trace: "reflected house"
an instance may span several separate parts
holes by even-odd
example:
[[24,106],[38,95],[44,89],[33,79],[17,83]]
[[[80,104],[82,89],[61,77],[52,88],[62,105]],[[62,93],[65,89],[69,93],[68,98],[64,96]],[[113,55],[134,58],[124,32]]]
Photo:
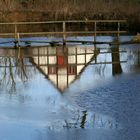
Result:
[[98,49],[96,53],[95,48],[91,47],[63,47],[59,46],[57,47],[48,47],[34,48],[32,51],[33,54],[32,61],[43,74],[62,92],[73,82],[79,77],[81,73],[89,63],[95,59],[96,55],[97,53],[98,55]]

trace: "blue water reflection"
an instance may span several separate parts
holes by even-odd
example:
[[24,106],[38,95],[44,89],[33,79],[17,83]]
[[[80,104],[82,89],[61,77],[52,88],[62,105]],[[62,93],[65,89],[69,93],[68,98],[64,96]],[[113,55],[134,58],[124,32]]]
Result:
[[0,108],[1,112],[0,117],[0,139],[8,139],[12,138],[19,139],[23,134],[23,139],[41,139],[39,140],[52,139],[56,140],[63,139],[83,139],[92,140],[93,138],[97,140],[103,139],[107,140],[128,139],[132,139],[136,140],[140,138],[139,132],[140,112],[139,114],[140,102],[139,93],[140,89],[139,85],[140,79],[140,57],[139,53],[140,51],[138,47],[119,46],[110,48],[109,46],[74,46],[40,47],[32,47],[32,48],[16,50],[12,49],[1,49],[0,54]]

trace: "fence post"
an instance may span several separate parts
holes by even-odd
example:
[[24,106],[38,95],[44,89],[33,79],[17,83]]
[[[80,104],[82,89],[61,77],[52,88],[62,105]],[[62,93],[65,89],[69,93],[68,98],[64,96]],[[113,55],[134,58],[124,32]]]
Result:
[[20,45],[20,36],[17,29],[17,24],[15,22],[14,26],[15,24],[15,34],[14,32],[15,36],[15,47],[19,47]]
[[94,49],[95,53],[95,65],[97,62],[97,55],[96,57],[97,53],[96,43],[96,39],[97,33],[96,35],[97,27],[97,22],[95,20],[94,25],[94,39],[95,51]]
[[15,22],[15,40],[17,40],[17,24]]
[[96,43],[96,37],[97,25],[96,20],[94,23],[94,43]]
[[117,39],[119,42],[120,30],[120,22],[118,22],[118,27],[117,31],[118,29]]
[[17,33],[17,37],[18,47],[20,47],[20,35],[21,34]]
[[63,45],[66,45],[66,23],[67,22],[63,21]]

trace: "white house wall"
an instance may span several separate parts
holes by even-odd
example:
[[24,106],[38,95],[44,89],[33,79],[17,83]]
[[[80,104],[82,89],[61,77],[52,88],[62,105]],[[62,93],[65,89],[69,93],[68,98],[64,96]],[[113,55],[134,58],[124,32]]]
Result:
[[[79,48],[71,47],[73,48],[68,48],[68,65],[67,64],[63,66],[58,67],[57,62],[57,55],[56,48],[53,48],[50,47],[46,48],[40,48],[39,53],[39,55],[44,53],[44,56],[39,56],[39,59],[38,56],[33,57],[33,60],[36,65],[38,65],[38,66],[45,75],[47,75],[51,82],[62,91],[76,79],[76,76],[80,74],[81,72],[85,67],[87,63],[89,63],[94,56],[94,52],[93,48]],[[68,69],[67,71],[68,66],[71,66],[71,64],[74,68],[76,65],[76,73],[74,74],[68,74]],[[51,74],[48,70],[51,65],[52,66],[57,69],[56,72]],[[38,53],[38,50],[35,49],[34,54]],[[58,50],[61,55],[62,51],[62,50],[60,49]],[[90,54],[85,54],[87,53],[92,53]],[[39,65],[38,63],[39,60]],[[45,66],[40,66],[43,65]],[[48,54],[50,55],[47,55]]]

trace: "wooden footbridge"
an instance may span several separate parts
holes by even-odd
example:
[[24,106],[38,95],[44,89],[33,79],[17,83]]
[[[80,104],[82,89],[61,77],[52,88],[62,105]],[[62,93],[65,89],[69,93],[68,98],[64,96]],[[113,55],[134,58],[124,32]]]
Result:
[[[13,40],[11,41],[0,42],[0,44],[13,43],[15,43],[15,46],[19,47],[22,41],[23,42],[26,44],[35,43],[48,43],[53,46],[53,45],[57,44],[61,44],[61,43],[65,45],[67,43],[73,43],[92,44],[111,44],[109,45],[116,44],[120,44],[120,42],[97,42],[96,37],[101,34],[104,35],[111,34],[115,35],[119,37],[121,33],[122,34],[128,33],[126,31],[121,29],[122,25],[126,24],[128,22],[125,20],[89,20],[85,21],[81,20],[74,20],[70,21],[52,21],[34,22],[20,22],[4,23],[0,23],[0,27],[3,28],[8,26],[9,29],[10,27],[12,31],[10,32],[0,32],[0,37],[5,38],[3,37],[13,38]],[[53,41],[44,40],[42,41],[38,40],[32,41],[34,40],[23,41],[22,39],[23,37],[27,37],[38,36],[36,37],[43,36],[51,36],[49,35],[54,36],[59,35],[63,39],[60,41]],[[43,26],[52,25],[52,24],[56,26],[60,26],[62,30],[60,31],[50,31],[51,29],[48,31],[30,31],[30,28],[34,27],[32,26],[40,25],[40,27]],[[83,31],[67,30],[67,26],[72,24],[73,25],[77,25],[84,24],[85,26],[89,23],[93,30],[87,31]],[[68,40],[67,37],[71,35],[76,36],[81,35],[85,35],[83,36],[89,35],[93,35],[93,41],[79,40]],[[29,30],[28,31],[24,30],[20,31],[20,30],[22,27],[23,26],[27,26],[29,25],[31,27],[27,29]],[[115,25],[115,29],[112,30],[111,31],[109,26],[110,24]],[[107,26],[109,28],[105,28],[104,30],[101,30],[103,26]],[[133,42],[123,42],[123,44],[128,44]],[[101,28],[101,29],[98,28],[102,27]]]

